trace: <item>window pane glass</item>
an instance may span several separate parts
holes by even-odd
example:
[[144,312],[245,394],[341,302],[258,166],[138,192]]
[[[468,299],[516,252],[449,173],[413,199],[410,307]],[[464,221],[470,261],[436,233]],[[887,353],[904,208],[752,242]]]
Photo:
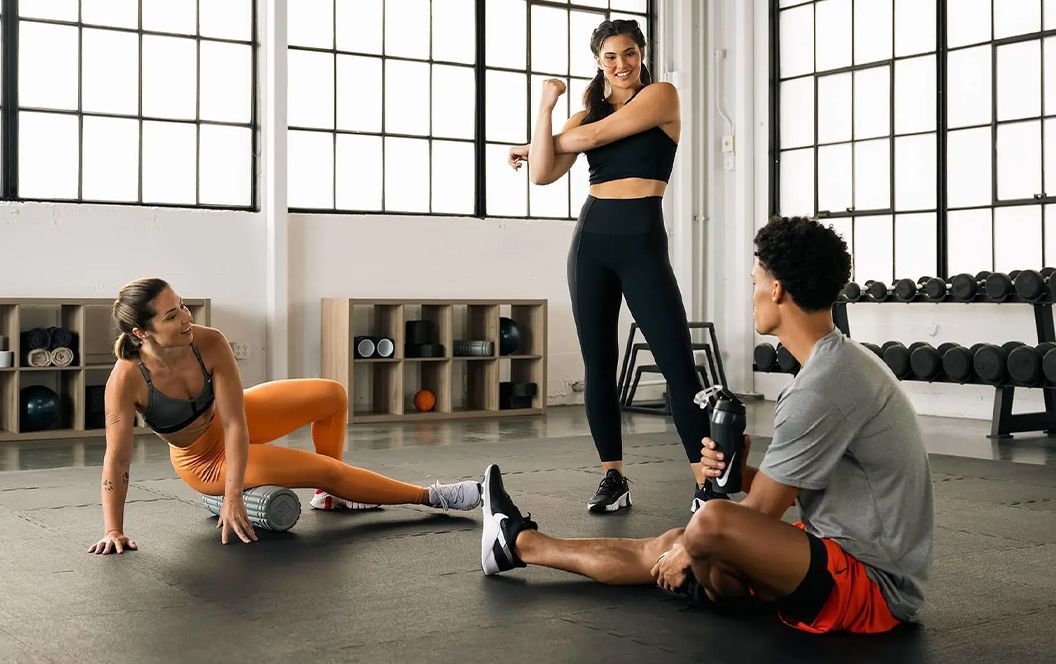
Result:
[[377,132],[382,131],[382,59],[374,57],[337,55],[337,128],[345,130]]
[[336,0],[335,20],[336,26],[336,45],[339,50],[362,53],[381,54],[382,50],[384,0]]
[[999,39],[1010,36],[1040,31],[1041,26],[1041,4],[1036,0],[996,0],[993,4],[994,38]]
[[851,139],[852,115],[852,100],[851,96],[852,80],[850,73],[818,77],[818,143],[826,143],[840,141],[847,141]]
[[997,134],[998,200],[1029,198],[1041,192],[1041,145],[1040,122],[1033,121],[998,126]]
[[78,28],[22,21],[19,28],[19,104],[24,107],[76,110],[78,101]]
[[142,24],[144,30],[192,35],[197,33],[197,0],[142,0]]
[[855,100],[854,137],[858,139],[889,135],[891,131],[890,120],[890,68],[885,66],[854,72],[854,94]]
[[814,207],[814,149],[809,149],[782,152],[780,158],[780,205],[779,214],[786,216],[813,216],[815,212]]
[[958,0],[956,4],[956,11],[947,11],[947,47],[954,47],[983,42],[991,39],[991,0]]
[[485,44],[486,64],[490,66],[522,69],[526,67],[527,22],[526,3],[522,0],[489,0],[485,17]]
[[382,137],[340,134],[336,138],[336,208],[345,210],[381,211],[382,207],[383,170]]
[[643,14],[647,12],[647,0],[611,0],[611,8],[619,10],[633,12]]
[[82,35],[83,44],[82,67],[82,107],[83,111],[136,115],[139,107],[139,37],[135,34],[104,30],[84,29]]
[[1005,120],[1040,116],[1041,100],[1041,66],[1040,41],[1034,41],[997,47],[997,106],[998,120]]
[[846,210],[852,206],[852,167],[851,146],[847,144],[832,146],[825,146],[818,149],[818,211],[841,212]]
[[387,55],[426,59],[430,58],[430,0],[385,0],[385,37],[384,48]]
[[[822,225],[830,227],[843,239],[847,246],[847,250],[852,256],[852,262],[854,247],[853,240],[854,236],[853,229],[854,224],[852,219],[843,218],[841,219],[821,220]],[[853,261],[852,264],[852,279],[854,279],[853,272]]]
[[568,53],[564,46],[568,41],[568,10],[545,6],[533,5],[531,11],[531,71],[559,75],[568,74]]
[[1049,38],[1044,40],[1043,56],[1044,56],[1043,68],[1044,74],[1044,113],[1048,115],[1056,114],[1056,40]]
[[334,128],[334,58],[333,54],[294,50],[289,50],[287,61],[288,65],[287,96],[287,122],[290,127]]
[[151,36],[146,34],[142,39],[143,74],[142,79],[143,93],[142,106],[144,116],[179,119],[195,119],[197,100],[197,45],[195,39]]
[[429,140],[385,137],[385,208],[389,211],[418,212],[429,212],[429,188],[424,184],[429,182],[430,168]]
[[1041,236],[1041,207],[1032,205],[997,208],[994,212],[994,270],[1007,273],[1015,269],[1039,269],[1043,266]]
[[472,139],[474,135],[475,115],[475,72],[472,68],[441,65],[433,65],[432,136]]
[[892,0],[855,0],[854,5],[854,59],[856,64],[873,62],[892,58],[892,25],[893,19]]
[[499,145],[489,144],[486,149],[487,207],[488,215],[511,216],[525,216],[527,212],[527,168],[522,167],[519,171],[514,171],[507,163],[509,145]]
[[503,105],[491,103],[486,105],[486,136],[489,141],[500,140],[513,143],[525,143],[527,139],[527,79],[525,75],[507,72],[490,71],[486,73],[486,87],[489,99],[504,99]]
[[252,39],[252,6],[253,0],[211,0],[205,1],[199,0],[199,29],[201,36],[248,41]]
[[934,130],[936,126],[936,102],[937,90],[935,56],[927,56],[899,61],[895,64],[895,133],[908,133]]
[[49,0],[45,2],[38,0],[19,0],[18,12],[21,17],[26,18],[32,17],[76,22],[78,18],[78,0]]
[[321,132],[289,131],[287,140],[288,164],[288,205],[292,208],[321,208],[325,209],[334,207],[334,136],[329,133]]
[[143,180],[143,203],[192,204],[196,203],[196,188],[197,128],[191,123],[157,122],[144,121],[142,126]]
[[1049,119],[1044,121],[1044,181],[1043,193],[1048,194],[1049,191],[1056,193],[1056,120]]
[[474,159],[475,149],[473,143],[449,141],[434,141],[432,147],[432,212],[439,213],[470,214],[474,213]]
[[854,206],[856,210],[879,209],[887,209],[891,207],[890,192],[890,139],[855,143],[854,181],[855,185]]
[[287,4],[287,40],[289,46],[302,46],[332,49],[334,45],[334,0],[296,0]]
[[855,279],[859,284],[869,279],[883,281],[890,285],[893,275],[893,231],[892,218],[888,216],[854,218],[854,269]]
[[817,32],[815,62],[817,71],[824,71],[848,66],[852,64],[852,13],[850,0],[827,0],[816,5],[815,25]]
[[138,28],[139,22],[139,0],[81,0],[81,21],[85,24],[111,26],[129,28]]
[[968,273],[974,274],[980,271],[992,269],[992,222],[991,209],[978,210],[956,211],[948,213],[948,258],[950,274]]
[[41,198],[72,199],[78,196],[78,173],[79,141],[78,120],[77,116],[42,113],[20,112],[19,117],[19,195],[24,198]]
[[569,192],[567,175],[549,185],[541,186],[532,184],[529,188],[529,216],[534,218],[557,217],[566,218],[569,213]]
[[472,65],[475,61],[475,13],[474,0],[443,0],[432,3],[432,31],[433,49],[432,56],[434,60],[466,63]]
[[252,91],[252,46],[217,42],[203,41],[200,48],[201,60],[200,85],[200,119],[207,120],[248,123],[252,121],[251,111]]
[[386,73],[385,86],[385,130],[388,132],[421,135],[428,135],[430,122],[429,112],[430,106],[430,64],[386,59],[385,68]]
[[936,168],[936,134],[928,134],[916,136],[895,138],[895,202],[897,210],[916,210],[934,208],[936,204],[937,175]]
[[989,46],[985,46],[948,53],[947,83],[948,87],[948,121],[951,128],[990,123],[992,115],[991,80],[991,50]]
[[895,219],[895,278],[910,278],[916,281],[919,277],[935,275],[937,271],[936,230],[936,216],[933,212],[923,214],[897,215]]
[[807,5],[780,12],[780,77],[786,78],[814,72],[813,56],[814,48],[814,5]]
[[139,121],[134,119],[123,119],[100,117],[83,117],[83,170],[82,197],[86,200],[132,202],[138,201],[139,191]]
[[604,20],[604,14],[593,13],[578,11],[571,11],[570,16],[569,49],[570,74],[577,76],[593,77],[596,73],[597,67],[594,56],[590,49],[590,39],[594,29]]
[[781,148],[788,148],[814,145],[814,77],[804,77],[780,83],[780,134]]
[[903,56],[937,51],[936,21],[936,9],[935,0],[895,0],[895,56]]
[[[1056,205],[1046,205],[1044,208],[1044,227],[1045,231],[1044,262],[1045,266],[1051,266],[1056,265]],[[1049,11],[1047,7],[1045,11]]]
[[574,114],[580,111],[584,110],[583,97],[585,92],[592,80],[586,79],[578,79],[572,78],[569,83],[569,89],[567,93],[569,106],[570,110],[570,114]]
[[246,206],[251,204],[252,170],[251,164],[252,146],[252,134],[249,128],[202,124],[200,128],[200,164],[199,203],[204,204]]
[[1043,16],[1044,24],[1043,28],[1046,30],[1056,28],[1056,0],[1043,0]]
[[992,200],[991,167],[992,155],[991,132],[989,127],[949,132],[947,139],[947,181],[948,203],[949,207],[959,207],[977,205],[989,205]]

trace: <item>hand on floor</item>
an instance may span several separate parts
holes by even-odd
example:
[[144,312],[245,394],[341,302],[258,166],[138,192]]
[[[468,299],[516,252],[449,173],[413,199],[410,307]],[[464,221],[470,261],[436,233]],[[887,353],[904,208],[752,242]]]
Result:
[[125,549],[132,550],[138,550],[138,545],[132,540],[119,531],[112,531],[105,534],[101,540],[89,548],[90,553],[106,555],[113,553],[123,554]]
[[224,498],[220,516],[217,523],[217,527],[222,529],[221,539],[223,544],[228,544],[228,531],[233,531],[243,542],[248,543],[252,541],[257,541],[257,537],[249,521],[242,494],[238,493]]

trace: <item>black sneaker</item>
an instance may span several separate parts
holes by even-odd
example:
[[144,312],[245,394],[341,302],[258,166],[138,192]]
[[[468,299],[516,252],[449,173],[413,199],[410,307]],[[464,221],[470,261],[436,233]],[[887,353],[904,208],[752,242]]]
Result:
[[526,567],[525,563],[518,558],[514,551],[514,547],[518,534],[525,529],[538,530],[537,524],[529,518],[523,516],[503,487],[500,471],[498,465],[492,464],[485,471],[482,485],[483,513],[483,529],[481,543],[481,564],[485,575],[492,575],[518,567]]
[[632,503],[630,498],[628,482],[624,476],[616,469],[610,469],[600,483],[596,494],[587,504],[588,511],[594,513],[614,512],[622,508],[630,507]]
[[730,499],[727,494],[715,492],[711,487],[710,481],[706,480],[704,486],[698,486],[691,502],[691,513],[694,513],[703,506],[703,504],[709,500],[718,499]]

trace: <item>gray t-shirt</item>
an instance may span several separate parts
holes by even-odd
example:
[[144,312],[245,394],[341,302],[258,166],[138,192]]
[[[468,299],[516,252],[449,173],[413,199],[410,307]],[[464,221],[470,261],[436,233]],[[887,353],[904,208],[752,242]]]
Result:
[[836,329],[818,341],[797,377],[780,394],[776,407],[774,437],[759,470],[778,483],[799,488],[798,505],[806,530],[819,538],[829,538],[867,566],[868,576],[878,584],[893,615],[904,621],[915,620],[922,603],[932,557],[934,516],[930,466],[913,406],[888,367],[874,354]]

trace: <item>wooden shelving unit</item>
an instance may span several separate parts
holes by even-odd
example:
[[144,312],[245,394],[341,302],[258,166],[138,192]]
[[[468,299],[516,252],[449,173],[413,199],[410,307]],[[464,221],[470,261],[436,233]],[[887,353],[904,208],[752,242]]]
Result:
[[[324,298],[321,302],[321,376],[341,383],[349,393],[350,423],[366,423],[534,415],[546,412],[547,300],[429,300]],[[432,320],[436,333],[435,343],[444,345],[445,356],[436,358],[405,358],[405,322],[413,320]],[[530,408],[500,410],[499,385],[501,380],[536,383],[539,388]],[[395,357],[387,359],[355,359],[353,348],[354,337],[363,335],[390,337],[395,343]],[[502,316],[516,320],[522,339],[515,355],[499,356],[499,321]],[[456,338],[494,341],[495,353],[488,357],[454,357],[453,346]],[[413,407],[413,395],[420,389],[429,389],[437,397],[434,411],[420,413]]]
[[[86,424],[87,401],[89,388],[104,385],[115,362],[112,351],[117,332],[111,318],[112,300],[103,298],[0,298],[0,334],[8,339],[7,350],[14,352],[14,367],[0,369],[0,442],[100,437],[106,434],[104,428],[88,428]],[[21,333],[37,327],[61,326],[75,334],[74,363],[67,367],[29,367],[25,365],[25,355],[21,346]],[[31,385],[45,385],[59,395],[60,416],[54,427],[38,431],[23,430],[20,414],[20,391]],[[196,324],[208,325],[210,320],[210,301],[206,299],[186,299]],[[137,426],[136,433],[149,433],[149,429]]]

